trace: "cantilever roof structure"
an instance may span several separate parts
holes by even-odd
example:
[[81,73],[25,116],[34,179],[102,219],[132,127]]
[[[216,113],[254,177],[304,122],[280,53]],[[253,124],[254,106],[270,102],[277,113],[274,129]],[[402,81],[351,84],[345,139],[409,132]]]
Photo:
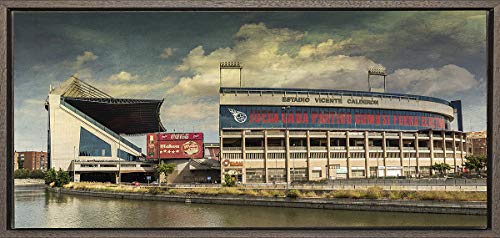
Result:
[[52,94],[57,94],[61,95],[61,101],[68,104],[114,132],[120,134],[142,134],[154,132],[164,132],[165,130],[161,122],[159,114],[161,105],[163,100],[128,99],[120,98],[114,98],[92,86],[74,77],[73,77],[63,83],[57,88],[51,91]]

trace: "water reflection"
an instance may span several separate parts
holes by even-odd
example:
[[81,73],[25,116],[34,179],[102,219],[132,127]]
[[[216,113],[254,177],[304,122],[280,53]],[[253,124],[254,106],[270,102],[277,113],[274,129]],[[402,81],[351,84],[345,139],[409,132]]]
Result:
[[191,204],[150,201],[122,200],[58,194],[47,192],[42,188],[26,188],[16,187],[15,198],[15,228],[122,228],[185,227],[339,227],[362,226],[384,227],[389,226],[463,226],[486,227],[486,216],[475,216],[435,214],[376,212],[332,210],[246,206]]

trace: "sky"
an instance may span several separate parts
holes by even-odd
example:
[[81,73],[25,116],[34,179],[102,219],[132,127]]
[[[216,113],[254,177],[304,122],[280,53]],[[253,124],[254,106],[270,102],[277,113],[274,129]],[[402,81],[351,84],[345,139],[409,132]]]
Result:
[[[50,85],[56,86],[73,75],[116,98],[165,99],[160,112],[161,119],[168,132],[185,132],[200,131],[205,133],[205,142],[218,142],[219,62],[238,61],[243,65],[242,76],[243,87],[274,87],[367,90],[367,69],[374,66],[384,66],[387,71],[387,92],[425,95],[451,100],[462,100],[465,131],[486,130],[486,76],[487,65],[486,42],[486,11],[330,11],[308,12],[287,11],[273,12],[182,12],[13,12],[14,46],[14,150],[47,150],[48,117],[44,105]],[[222,86],[235,86],[239,83],[231,71],[224,71]],[[139,146],[145,148],[145,135],[125,137]]]

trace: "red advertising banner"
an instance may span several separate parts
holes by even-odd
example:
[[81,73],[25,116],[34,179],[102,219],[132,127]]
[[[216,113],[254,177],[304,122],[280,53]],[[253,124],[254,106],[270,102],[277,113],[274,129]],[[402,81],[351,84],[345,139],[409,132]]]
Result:
[[180,140],[203,140],[203,133],[162,133],[160,134],[159,135],[159,140],[161,141]]
[[203,142],[200,140],[174,140],[170,141],[159,141],[159,154],[161,159],[185,158],[198,159],[203,158]]
[[188,158],[197,159],[203,158],[204,154],[203,143],[203,133],[152,133],[147,135],[147,152],[146,159],[156,159],[158,158],[163,159]]

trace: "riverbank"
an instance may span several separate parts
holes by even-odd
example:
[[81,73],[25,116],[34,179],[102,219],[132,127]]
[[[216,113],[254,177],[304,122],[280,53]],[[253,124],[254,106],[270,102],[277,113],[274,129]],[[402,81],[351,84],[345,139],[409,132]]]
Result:
[[[262,191],[253,191],[254,194],[248,194],[240,193],[240,195],[220,194],[207,194],[187,192],[183,193],[177,189],[169,189],[167,193],[163,193],[160,188],[149,189],[137,187],[132,187],[128,186],[124,188],[114,190],[106,186],[98,187],[92,189],[79,187],[74,184],[65,188],[47,188],[52,192],[67,194],[122,199],[145,200],[191,203],[260,206],[298,208],[307,208],[345,210],[372,211],[401,212],[424,213],[449,214],[480,215],[487,215],[487,207],[485,201],[453,201],[419,200],[363,199],[347,198],[318,198],[302,196],[290,197],[290,194],[276,193],[269,197],[259,196]],[[235,188],[224,188],[230,190]]]
[[42,179],[15,179],[14,181],[14,185],[17,186],[29,186],[34,185],[32,186],[39,185],[44,185],[45,183],[46,182]]

